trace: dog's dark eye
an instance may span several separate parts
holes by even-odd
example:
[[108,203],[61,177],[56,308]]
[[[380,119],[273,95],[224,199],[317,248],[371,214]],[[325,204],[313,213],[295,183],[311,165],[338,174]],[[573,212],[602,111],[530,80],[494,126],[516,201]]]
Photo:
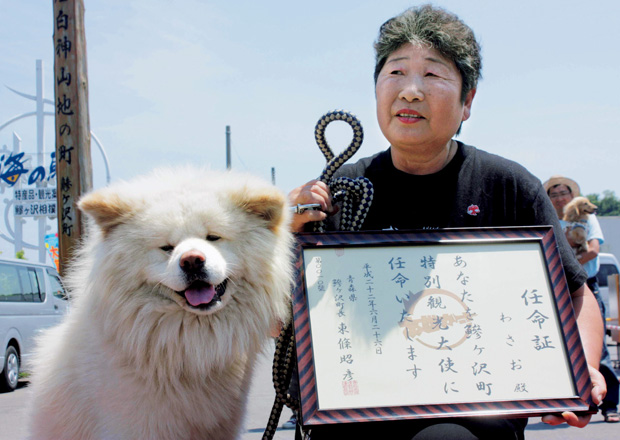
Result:
[[161,250],[167,253],[170,253],[174,248],[174,247],[170,245],[168,245],[160,247]]
[[217,235],[210,234],[206,236],[207,241],[218,241],[221,237]]

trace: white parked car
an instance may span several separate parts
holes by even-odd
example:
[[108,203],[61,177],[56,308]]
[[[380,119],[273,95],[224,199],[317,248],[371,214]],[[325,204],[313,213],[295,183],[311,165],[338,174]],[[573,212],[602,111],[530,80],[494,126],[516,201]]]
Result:
[[616,320],[611,322],[618,326],[618,298],[615,291],[611,296],[609,292],[608,279],[608,275],[619,274],[620,272],[620,266],[617,259],[613,254],[605,253],[600,253],[599,256],[600,268],[597,275],[597,279],[600,289],[600,293],[605,303],[607,311],[607,317]]
[[12,391],[17,387],[19,374],[23,364],[27,366],[34,347],[34,339],[38,332],[59,322],[68,309],[68,301],[55,268],[50,266],[15,259],[0,259],[0,391]]

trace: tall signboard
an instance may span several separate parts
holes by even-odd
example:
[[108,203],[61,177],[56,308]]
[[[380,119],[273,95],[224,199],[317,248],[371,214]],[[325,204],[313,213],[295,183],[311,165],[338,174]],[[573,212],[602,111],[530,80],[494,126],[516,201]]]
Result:
[[61,276],[64,271],[64,263],[69,259],[83,232],[82,216],[76,206],[80,196],[92,188],[92,166],[90,148],[90,138],[88,104],[88,90],[85,35],[84,28],[84,7],[83,0],[54,0],[54,31],[55,121],[57,176],[59,258]]

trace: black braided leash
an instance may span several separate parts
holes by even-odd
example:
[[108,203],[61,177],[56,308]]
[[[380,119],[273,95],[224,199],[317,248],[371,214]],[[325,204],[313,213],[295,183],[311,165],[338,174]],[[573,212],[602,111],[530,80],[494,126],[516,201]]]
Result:
[[293,326],[292,320],[283,327],[276,342],[272,372],[272,377],[276,395],[267,426],[262,438],[264,440],[271,440],[276,432],[281,413],[284,405],[286,405],[298,414],[299,412],[299,401],[288,393],[288,389],[293,371],[294,359],[295,342],[293,334]]
[[[353,115],[342,110],[336,110],[322,115],[315,128],[315,139],[321,151],[327,160],[327,164],[319,178],[328,185],[335,201],[342,200],[340,229],[352,231],[360,229],[371,205],[374,192],[372,184],[366,177],[360,177],[353,179],[344,177],[332,178],[337,170],[359,150],[363,140],[363,129],[358,119]],[[292,397],[288,390],[293,371],[295,355],[295,343],[292,322],[289,322],[282,330],[276,343],[272,370],[274,387],[276,395],[268,423],[262,439],[271,440],[276,432],[282,409],[285,404],[295,412],[298,423],[296,433],[296,438],[301,437],[300,406],[298,399]],[[325,138],[325,132],[327,125],[336,120],[346,121],[353,128],[353,139],[349,146],[337,156],[334,155]],[[318,222],[313,229],[317,232],[324,232],[324,222]],[[306,431],[303,435],[306,440],[309,436]]]
[[[315,128],[315,139],[321,151],[327,160],[327,164],[320,176],[319,179],[328,185],[335,201],[342,201],[340,230],[353,231],[360,229],[371,205],[374,192],[371,181],[364,177],[353,179],[345,177],[333,178],[333,176],[340,167],[359,150],[363,140],[363,130],[359,121],[354,115],[342,110],[336,110],[322,115]],[[334,155],[325,138],[325,132],[327,125],[336,120],[341,120],[347,122],[353,130],[353,138],[350,144],[338,156]],[[324,222],[316,222],[314,228],[314,232],[324,232],[325,228]]]

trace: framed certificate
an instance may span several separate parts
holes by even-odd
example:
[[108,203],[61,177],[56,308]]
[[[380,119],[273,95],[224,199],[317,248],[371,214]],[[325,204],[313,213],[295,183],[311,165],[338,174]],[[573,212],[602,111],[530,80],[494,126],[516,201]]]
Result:
[[297,285],[293,298],[295,334],[304,425],[445,417],[499,415],[508,416],[531,416],[566,411],[589,411],[591,383],[552,226],[518,228],[451,229],[427,231],[346,232],[298,235]]

